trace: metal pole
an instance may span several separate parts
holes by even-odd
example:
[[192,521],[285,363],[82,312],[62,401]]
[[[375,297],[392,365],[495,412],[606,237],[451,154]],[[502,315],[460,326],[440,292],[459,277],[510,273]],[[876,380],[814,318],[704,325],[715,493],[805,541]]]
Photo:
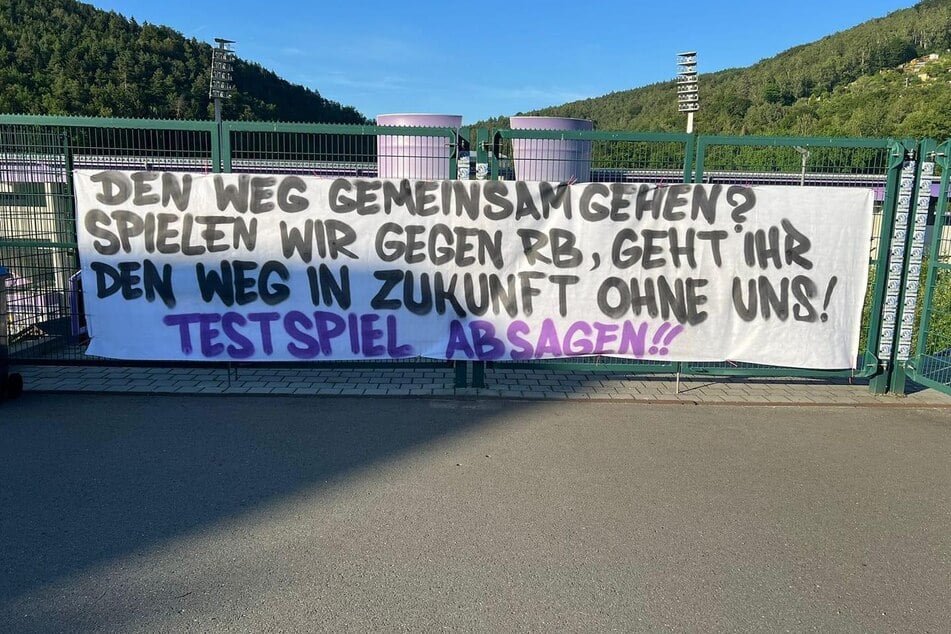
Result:
[[795,150],[800,153],[801,157],[801,173],[800,186],[804,186],[805,177],[806,169],[807,162],[811,154],[809,150],[801,146],[795,146]]
[[678,54],[678,69],[677,88],[678,110],[687,114],[686,133],[692,135],[694,131],[694,113],[699,110],[699,97],[697,68],[697,51],[686,51]]
[[229,98],[234,89],[232,78],[234,52],[230,47],[235,41],[220,38],[214,38],[218,46],[212,49],[212,63],[209,86],[209,97],[214,99],[214,108],[215,122],[220,126],[222,119],[221,99]]

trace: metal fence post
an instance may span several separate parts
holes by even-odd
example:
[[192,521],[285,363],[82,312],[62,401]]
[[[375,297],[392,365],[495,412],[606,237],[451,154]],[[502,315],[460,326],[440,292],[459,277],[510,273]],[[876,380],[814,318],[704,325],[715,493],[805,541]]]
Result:
[[212,154],[213,172],[217,173],[221,172],[226,173],[231,173],[231,150],[230,127],[224,122],[220,122],[215,124],[212,130]]
[[[471,155],[469,150],[471,138],[469,127],[462,127],[458,131],[450,153],[450,166],[449,173],[450,177],[462,180],[469,180]],[[468,373],[470,362],[466,361],[453,361],[454,375],[454,388],[466,388],[468,384]]]
[[899,306],[901,310],[901,318],[895,350],[895,363],[889,387],[889,391],[905,395],[906,387],[906,364],[912,355],[914,329],[917,316],[918,299],[921,279],[921,271],[925,247],[925,234],[931,197],[931,187],[935,165],[936,141],[928,139],[921,142],[918,154],[919,160],[917,176],[912,202],[914,213],[909,213],[909,227],[904,245],[905,253]]
[[487,180],[489,176],[488,156],[490,147],[489,130],[485,128],[478,128],[476,131],[476,157],[475,176],[476,180]]
[[[947,281],[946,273],[951,269],[951,264],[943,260],[943,239],[946,228],[946,218],[948,211],[948,195],[951,182],[951,161],[948,154],[951,149],[951,139],[936,147],[934,153],[935,163],[941,167],[941,177],[938,197],[927,261],[927,271],[924,281],[924,295],[922,299],[920,319],[917,331],[917,344],[910,359],[904,365],[905,370],[912,379],[922,384],[948,393],[951,385],[951,363],[944,352],[947,340],[946,334],[932,342],[932,324],[934,317],[947,318],[947,313],[936,313],[934,303],[936,289],[942,276]],[[929,344],[938,343],[937,349],[932,350]]]
[[[881,297],[881,304],[873,305],[871,330],[880,322],[878,345],[879,371],[870,379],[870,391],[875,394],[884,394],[889,390],[896,365],[899,313],[901,306],[902,284],[906,262],[906,243],[916,192],[915,187],[918,162],[917,141],[906,140],[895,145],[889,159],[889,178],[886,187],[878,263],[887,263],[887,275],[878,275],[874,301]],[[885,233],[890,227],[891,233]],[[885,285],[883,295],[881,287]]]
[[[485,128],[477,128],[476,133],[476,163],[475,176],[476,180],[498,180],[499,176],[498,160],[490,138],[490,131]],[[485,388],[486,363],[481,361],[465,362],[471,370],[469,386],[476,388]],[[490,149],[491,151],[491,166],[490,163]]]
[[[77,243],[76,227],[75,223],[76,215],[73,176],[74,164],[74,160],[70,135],[70,129],[64,128],[62,134],[67,204],[70,211],[70,215],[66,224],[69,230],[69,234],[63,237],[65,242]],[[79,270],[79,257],[78,248],[72,250],[72,260],[71,265],[75,270]]]

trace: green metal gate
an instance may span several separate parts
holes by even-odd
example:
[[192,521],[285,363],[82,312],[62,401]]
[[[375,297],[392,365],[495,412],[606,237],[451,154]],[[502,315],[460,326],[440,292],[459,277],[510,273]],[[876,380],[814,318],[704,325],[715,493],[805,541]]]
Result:
[[[870,378],[873,391],[886,392],[892,356],[892,345],[881,346],[882,338],[889,338],[889,331],[883,328],[882,318],[890,263],[895,262],[891,232],[882,229],[893,227],[901,174],[917,143],[884,139],[854,139],[700,136],[695,139],[691,135],[529,130],[498,130],[493,133],[491,177],[506,179],[518,176],[512,164],[525,159],[513,156],[513,139],[560,141],[569,140],[592,141],[590,181],[648,182],[661,185],[677,182],[740,184],[769,184],[875,188],[879,194],[869,258],[870,274],[865,306],[859,355],[854,369],[832,370],[809,370],[731,362],[709,363],[638,361],[599,356],[524,362],[505,362],[505,367],[540,367],[578,371],[657,373],[697,375],[846,377]],[[474,385],[483,387],[484,381],[484,364],[475,364]],[[898,254],[898,269],[900,275],[902,259]]]
[[0,259],[14,275],[7,283],[9,348],[11,361],[41,364],[86,363],[109,364],[117,363],[85,356],[84,322],[72,186],[72,169],[160,170],[194,172],[218,171],[219,159],[216,125],[208,122],[32,116],[0,116],[0,193],[0,240]]
[[[180,365],[162,362],[149,363],[95,358],[85,354],[86,344],[71,175],[73,169],[159,170],[182,172],[262,172],[338,177],[377,176],[378,157],[400,162],[399,168],[413,169],[413,161],[439,165],[441,178],[458,177],[457,168],[468,129],[230,122],[220,125],[210,122],[2,115],[0,119],[0,262],[12,270],[14,277],[7,281],[10,362],[18,364],[64,365]],[[418,358],[388,361],[315,362],[309,365],[427,367],[456,367],[456,386],[465,385],[465,364]],[[390,141],[388,155],[382,156],[377,147],[380,138]],[[405,145],[416,143],[412,155],[400,152]],[[209,366],[233,365],[225,362],[193,362]],[[420,153],[420,143],[430,151]]]
[[897,141],[886,139],[833,139],[825,138],[700,136],[695,182],[733,184],[777,184],[782,185],[877,188],[881,202],[876,205],[869,255],[869,285],[866,293],[859,353],[854,369],[832,370],[805,370],[729,362],[683,364],[682,371],[687,374],[766,376],[857,377],[872,379],[872,390],[882,393],[888,388],[886,376],[892,353],[891,344],[881,345],[883,338],[889,338],[888,329],[883,327],[883,309],[887,295],[890,264],[895,263],[900,271],[901,255],[892,250],[896,219],[895,210],[902,171],[916,146],[914,141]]
[[[439,164],[439,174],[422,178],[514,179],[526,161],[566,160],[556,143],[580,141],[591,162],[586,180],[598,182],[775,184],[873,188],[878,192],[861,347],[855,370],[811,371],[733,363],[668,363],[593,357],[530,362],[526,365],[572,370],[755,376],[852,376],[868,378],[874,391],[904,391],[904,377],[947,391],[951,381],[951,245],[948,212],[948,145],[909,140],[760,137],[719,137],[631,132],[461,129],[248,122],[213,122],[0,115],[0,262],[13,269],[15,277],[9,283],[11,352],[14,362],[48,364],[127,364],[84,355],[82,294],[79,286],[71,175],[73,168],[215,172],[267,172],[333,177],[377,177],[385,160],[402,161],[400,169],[414,169],[414,161]],[[932,182],[939,174],[942,180],[937,213],[928,214]],[[518,141],[538,142],[534,157],[514,156]],[[474,385],[483,385],[486,365],[471,365]],[[463,384],[465,365],[458,363],[457,385]],[[475,142],[472,162],[469,152],[470,131]],[[912,329],[917,333],[916,345],[910,345]]]
[[[892,381],[892,389],[900,392],[905,390],[904,375],[920,384],[951,394],[951,217],[951,208],[948,204],[951,140],[938,145],[931,141],[925,141],[920,148],[923,161],[917,188],[916,210],[908,243],[908,261],[903,288],[905,292],[902,304],[915,329],[907,334],[907,348],[899,347],[897,357],[900,364]],[[940,176],[938,196],[934,199],[929,190],[934,176]],[[932,199],[936,200],[933,210],[927,202]]]

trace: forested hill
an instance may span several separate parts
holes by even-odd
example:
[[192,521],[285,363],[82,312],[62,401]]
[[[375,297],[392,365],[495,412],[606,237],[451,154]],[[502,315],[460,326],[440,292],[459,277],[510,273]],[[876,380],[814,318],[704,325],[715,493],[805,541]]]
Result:
[[[211,109],[208,96],[211,46],[164,26],[145,24],[71,0],[0,0],[0,113],[55,114],[183,119],[208,119]],[[364,123],[367,119],[356,110],[321,97],[317,92],[285,81],[259,65],[236,59],[233,79],[239,91],[224,104],[224,118],[316,122]]]
[[[765,135],[929,137],[943,139],[951,135],[951,0],[926,0],[914,6],[790,50],[746,68],[703,74],[699,78],[701,110],[696,116],[696,132],[708,134],[750,134]],[[686,116],[677,112],[675,83],[671,81],[548,108],[523,114],[593,118],[598,130],[683,131]],[[489,125],[507,126],[507,118],[490,120]],[[703,70],[703,51],[699,52],[699,71]],[[675,74],[675,59],[671,58],[671,75]]]

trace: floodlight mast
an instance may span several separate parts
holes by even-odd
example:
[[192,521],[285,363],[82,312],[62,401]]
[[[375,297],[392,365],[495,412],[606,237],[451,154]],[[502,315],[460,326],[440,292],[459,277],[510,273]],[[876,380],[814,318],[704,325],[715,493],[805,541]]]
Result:
[[694,128],[694,115],[700,108],[697,69],[697,51],[686,51],[677,54],[678,76],[677,82],[678,112],[687,112],[687,121],[686,132],[692,135]]
[[231,47],[234,41],[221,38],[214,38],[218,46],[212,49],[212,63],[210,76],[209,97],[214,100],[215,122],[221,124],[221,100],[230,98],[234,90],[232,74],[233,70],[234,51]]

